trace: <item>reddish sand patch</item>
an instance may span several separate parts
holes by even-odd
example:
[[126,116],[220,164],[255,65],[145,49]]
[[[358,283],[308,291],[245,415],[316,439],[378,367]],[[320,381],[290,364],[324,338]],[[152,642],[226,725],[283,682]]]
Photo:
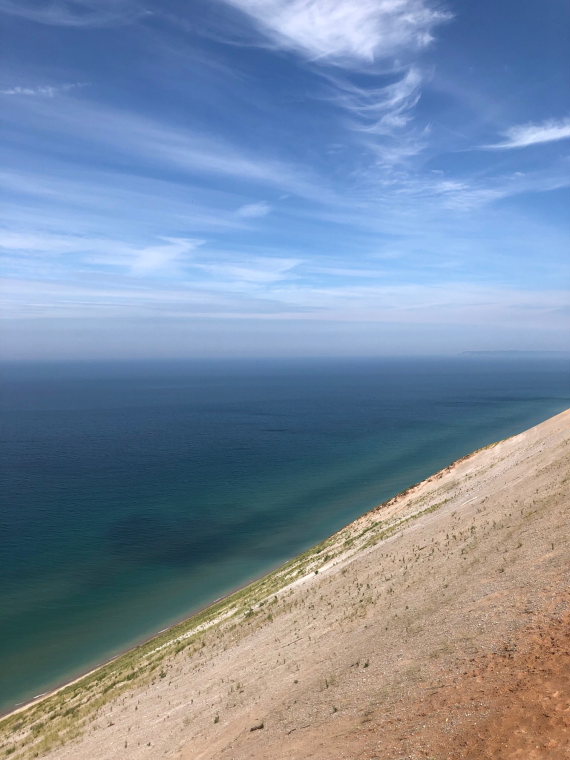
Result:
[[521,651],[512,652],[507,645],[506,651],[494,656],[474,670],[471,676],[470,688],[479,688],[490,717],[472,730],[468,728],[456,737],[462,747],[457,756],[470,759],[513,758],[570,758],[570,614],[549,625],[538,627],[527,640],[520,643]]
[[406,742],[408,756],[455,760],[556,760],[570,757],[570,613],[559,611],[570,607],[570,595],[565,594],[549,606],[530,627],[522,631],[511,641],[507,641],[495,652],[475,658],[468,663],[468,670],[448,684],[434,690],[433,694],[423,702],[420,714],[418,706],[410,711],[410,717],[416,725],[422,714],[427,718],[424,730],[411,741]]

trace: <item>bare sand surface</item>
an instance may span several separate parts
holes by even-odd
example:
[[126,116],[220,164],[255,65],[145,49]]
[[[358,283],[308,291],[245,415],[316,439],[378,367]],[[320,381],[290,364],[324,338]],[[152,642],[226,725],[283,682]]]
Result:
[[175,758],[182,760],[338,760],[501,759],[570,758],[570,414],[569,410],[521,434],[472,454],[362,517],[307,554],[194,621],[103,669],[98,677],[80,682],[2,722],[2,751],[11,758],[43,757],[64,760]]

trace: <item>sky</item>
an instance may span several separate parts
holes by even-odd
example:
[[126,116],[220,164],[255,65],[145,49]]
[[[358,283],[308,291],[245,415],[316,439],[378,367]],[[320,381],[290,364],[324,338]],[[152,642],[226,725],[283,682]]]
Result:
[[11,360],[246,356],[446,354],[470,350],[568,350],[570,297],[570,6],[566,0],[443,0],[0,0],[3,47],[0,86],[2,133],[0,251],[2,255],[1,357]]

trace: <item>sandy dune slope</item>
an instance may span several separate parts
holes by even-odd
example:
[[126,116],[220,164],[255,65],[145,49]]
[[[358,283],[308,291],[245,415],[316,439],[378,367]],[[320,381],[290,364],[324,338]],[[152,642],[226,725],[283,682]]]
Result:
[[570,758],[570,529],[569,524],[570,410],[530,430],[471,455],[369,513],[273,575],[85,680],[5,721],[3,747],[14,759],[35,756],[72,760],[175,758],[182,760],[339,760],[343,758],[389,760],[429,758]]

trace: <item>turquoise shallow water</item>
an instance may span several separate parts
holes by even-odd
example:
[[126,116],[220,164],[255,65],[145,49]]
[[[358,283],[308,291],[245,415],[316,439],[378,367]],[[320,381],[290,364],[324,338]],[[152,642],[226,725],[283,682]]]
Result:
[[570,405],[568,363],[562,359],[424,359],[177,362],[81,365],[3,365],[2,370],[2,512],[0,552],[0,709],[6,709],[57,684],[151,634],[317,542],[364,511],[471,450],[529,427]]

